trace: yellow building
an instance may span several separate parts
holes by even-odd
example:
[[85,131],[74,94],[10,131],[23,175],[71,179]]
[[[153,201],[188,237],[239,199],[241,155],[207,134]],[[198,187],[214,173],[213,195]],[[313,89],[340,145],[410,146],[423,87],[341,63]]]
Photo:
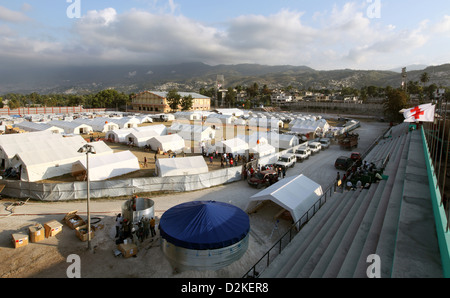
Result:
[[[132,99],[132,106],[134,112],[143,113],[167,113],[172,111],[167,101],[166,97],[168,92],[150,91],[144,91],[135,95]],[[209,111],[211,99],[210,98],[197,93],[191,92],[177,92],[182,97],[191,95],[193,99],[193,103],[191,111]]]

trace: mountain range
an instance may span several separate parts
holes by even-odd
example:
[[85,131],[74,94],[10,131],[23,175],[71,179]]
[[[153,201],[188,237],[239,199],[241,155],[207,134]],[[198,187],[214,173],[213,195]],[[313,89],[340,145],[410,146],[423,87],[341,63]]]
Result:
[[[270,88],[280,88],[290,86],[297,88],[321,88],[338,89],[342,87],[350,87],[359,88],[372,85],[380,87],[391,86],[395,87],[401,85],[401,68],[389,70],[356,70],[350,69],[328,70],[316,70],[306,66],[297,66],[285,65],[273,66],[254,64],[220,65],[213,66],[202,63],[185,63],[173,65],[128,65],[106,66],[85,66],[58,68],[54,67],[5,70],[0,69],[0,95],[11,92],[27,94],[34,92],[42,94],[60,93],[87,94],[110,88],[127,93],[135,93],[146,90],[167,90],[173,88],[183,91],[193,91],[197,92],[202,88],[213,88],[216,84],[217,75],[224,75],[224,87],[249,86],[256,82],[260,86],[266,85]],[[429,84],[434,83],[439,86],[450,86],[450,63],[436,66],[413,65],[410,71],[407,65],[407,81],[419,81],[422,73],[427,72],[430,78]]]

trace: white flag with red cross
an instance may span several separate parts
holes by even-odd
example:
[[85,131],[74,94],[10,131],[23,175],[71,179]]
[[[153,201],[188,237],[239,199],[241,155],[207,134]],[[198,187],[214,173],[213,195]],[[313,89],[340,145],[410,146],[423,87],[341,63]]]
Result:
[[404,122],[432,122],[434,121],[435,111],[435,106],[430,103],[429,104],[425,104],[414,107],[403,111],[404,118],[405,118]]

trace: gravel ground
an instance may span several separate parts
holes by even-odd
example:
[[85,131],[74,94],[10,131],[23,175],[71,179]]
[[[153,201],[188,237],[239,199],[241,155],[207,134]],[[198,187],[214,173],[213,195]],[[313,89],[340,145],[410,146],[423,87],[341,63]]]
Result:
[[[17,206],[12,214],[5,209],[14,201],[2,198],[0,216],[0,278],[45,278],[49,277],[64,278],[71,263],[67,262],[67,257],[73,253],[81,257],[81,277],[99,278],[134,277],[159,277],[163,278],[206,277],[210,278],[223,277],[241,278],[279,238],[291,224],[290,220],[281,219],[278,230],[274,230],[274,217],[282,208],[272,203],[268,203],[256,213],[250,214],[251,231],[248,250],[241,259],[222,269],[215,271],[188,271],[175,273],[160,249],[159,232],[155,238],[150,238],[139,244],[139,251],[136,258],[115,257],[113,251],[116,247],[114,239],[114,216],[121,211],[121,206],[125,199],[92,200],[90,206],[91,216],[100,218],[99,226],[92,241],[93,252],[87,251],[87,243],[79,240],[74,231],[64,224],[62,232],[53,237],[15,249],[11,240],[11,234],[19,232],[27,233],[29,227],[37,223],[43,223],[54,219],[61,222],[67,212],[78,210],[77,214],[86,219],[86,201],[52,203],[29,201],[21,206]],[[187,201],[200,200],[212,200],[230,203],[245,210],[251,196],[260,191],[247,185],[246,180],[229,184],[197,191],[150,197],[155,203],[155,214],[158,218],[171,207]],[[341,155],[349,155],[351,152],[342,150],[334,143],[330,148],[321,152],[287,171],[287,176],[303,174],[325,187],[331,184],[337,172],[334,166],[334,160]],[[359,147],[354,151],[364,152],[370,145],[388,127],[387,123],[367,121],[356,130],[360,135]]]

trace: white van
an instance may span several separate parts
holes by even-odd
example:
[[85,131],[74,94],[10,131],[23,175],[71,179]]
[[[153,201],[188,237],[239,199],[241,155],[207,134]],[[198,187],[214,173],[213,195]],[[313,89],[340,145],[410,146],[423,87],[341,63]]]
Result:
[[311,154],[314,154],[320,151],[321,149],[321,143],[319,142],[312,142],[308,144],[308,146],[311,150]]

